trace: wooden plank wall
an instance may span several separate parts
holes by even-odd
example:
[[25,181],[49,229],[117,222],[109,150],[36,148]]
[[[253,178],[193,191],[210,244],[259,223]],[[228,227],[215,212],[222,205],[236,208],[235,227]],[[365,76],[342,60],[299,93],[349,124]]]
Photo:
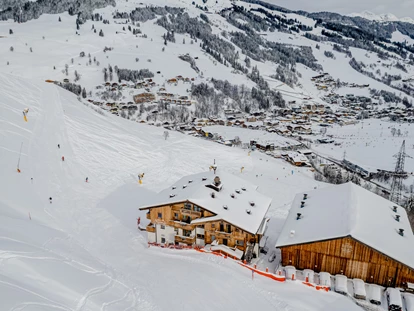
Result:
[[406,266],[355,240],[350,237],[343,238],[320,242],[306,244],[281,247],[282,257],[282,265],[292,265],[299,269],[311,269],[317,272],[324,271],[333,274],[343,274],[350,278],[359,278],[367,282],[387,286],[403,286],[405,282],[414,282],[414,270]]
[[[256,241],[257,237],[238,228],[224,221],[215,221],[209,222],[204,223],[205,235],[205,240],[206,244],[210,244],[213,241],[212,238],[213,235],[219,244],[223,244],[223,239],[227,239],[227,246],[232,247],[236,247],[241,250],[245,251],[247,244],[251,239]],[[220,232],[220,223],[223,223],[224,230],[227,231],[227,225],[230,225],[231,234],[224,233]],[[237,239],[239,241],[243,241],[244,245],[242,246],[236,244]]]
[[[216,240],[218,240],[219,244],[223,244],[223,239],[227,239],[227,246],[232,247],[236,247],[244,252],[249,241],[253,240],[258,243],[258,237],[244,231],[237,227],[230,224],[232,233],[228,234],[220,232],[220,223],[223,223],[225,232],[229,223],[220,220],[216,221],[208,222],[197,224],[200,225],[204,225],[205,233],[205,243],[209,245],[212,241],[212,236],[214,236]],[[184,207],[184,202],[152,208],[149,209],[150,217],[150,221],[153,223],[160,223],[171,226],[188,230],[193,230],[197,225],[180,225],[174,222],[174,214],[177,213],[180,221],[183,215],[189,215],[181,213],[181,211]],[[200,207],[202,211],[202,217],[206,217],[215,216],[212,213]],[[244,246],[236,245],[236,240],[244,242]],[[158,219],[158,213],[162,213],[162,217]],[[192,220],[199,218],[199,217],[192,216]]]

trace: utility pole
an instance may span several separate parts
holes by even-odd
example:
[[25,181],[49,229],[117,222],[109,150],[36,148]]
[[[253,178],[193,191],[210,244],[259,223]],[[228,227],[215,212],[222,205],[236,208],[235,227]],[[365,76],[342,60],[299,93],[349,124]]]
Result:
[[402,144],[399,152],[395,155],[393,156],[397,158],[394,174],[393,172],[392,181],[390,199],[390,201],[392,201],[398,204],[402,203],[401,200],[402,184],[403,180],[407,173],[404,170],[405,159],[406,157],[411,158],[413,158],[412,157],[406,154],[405,151],[405,139]]

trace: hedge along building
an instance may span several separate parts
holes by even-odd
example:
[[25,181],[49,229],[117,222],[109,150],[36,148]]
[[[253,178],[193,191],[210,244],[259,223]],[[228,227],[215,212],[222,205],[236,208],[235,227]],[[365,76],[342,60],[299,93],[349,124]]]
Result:
[[184,177],[170,187],[158,193],[150,204],[140,207],[140,210],[148,210],[147,217],[150,221],[147,230],[149,242],[164,244],[203,246],[211,243],[211,249],[222,252],[239,259],[243,258],[250,259],[254,254],[258,255],[260,240],[266,229],[268,219],[265,216],[271,204],[271,199],[259,193],[256,186],[234,175],[222,172],[219,177],[210,172],[206,172]]
[[312,191],[307,194],[298,194],[293,201],[289,214],[277,242],[276,247],[281,249],[282,265],[292,265],[299,269],[312,269],[317,272],[324,271],[333,274],[342,274],[351,278],[359,278],[367,282],[374,283],[385,286],[403,286],[408,282],[414,282],[414,238],[406,212],[403,208],[352,183],[347,183]]

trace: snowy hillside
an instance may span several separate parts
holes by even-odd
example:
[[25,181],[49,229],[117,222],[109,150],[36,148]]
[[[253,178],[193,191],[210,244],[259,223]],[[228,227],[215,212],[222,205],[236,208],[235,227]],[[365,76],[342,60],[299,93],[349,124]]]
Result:
[[[215,162],[218,167],[217,174],[224,172],[236,175],[258,186],[258,192],[272,198],[266,244],[272,251],[296,193],[328,186],[314,179],[314,169],[295,166],[259,151],[230,147],[210,141],[196,131],[205,130],[230,142],[237,136],[246,147],[253,140],[275,144],[286,150],[301,143],[301,136],[282,137],[276,130],[303,124],[305,130],[313,128],[313,134],[304,137],[315,152],[340,159],[346,149],[350,160],[373,169],[393,169],[390,159],[405,136],[410,150],[413,144],[409,121],[413,120],[412,105],[414,98],[414,31],[409,24],[390,20],[387,25],[373,20],[320,13],[293,12],[255,0],[241,1],[224,0],[210,1],[158,0],[38,1],[22,6],[23,1],[7,0],[0,8],[0,286],[1,310],[23,311],[58,310],[90,311],[133,310],[219,310],[346,311],[361,310],[349,298],[330,292],[319,291],[297,282],[280,283],[252,273],[232,260],[190,250],[177,250],[148,247],[146,233],[137,229],[137,218],[147,222],[145,213],[137,210],[159,192],[186,175],[204,172]],[[279,261],[268,261],[270,253],[256,260],[259,269],[275,272]],[[395,139],[390,135],[391,120],[408,123],[399,127],[404,135]],[[312,142],[329,134],[342,144],[319,145]],[[360,129],[357,119],[375,117],[384,119]],[[260,130],[247,129],[247,125],[261,126]],[[138,184],[138,175],[144,173],[143,184]],[[408,160],[407,169],[414,170],[413,161]],[[276,126],[269,132],[266,123]],[[320,126],[330,127],[323,133]]]
[[[249,156],[244,152],[172,132],[168,140],[164,140],[161,129],[135,124],[107,114],[101,115],[78,101],[75,96],[55,86],[42,82],[35,82],[7,75],[0,75],[1,117],[0,161],[1,180],[0,190],[1,256],[2,272],[0,278],[2,309],[7,310],[189,310],[233,309],[288,310],[332,310],[357,310],[350,300],[333,293],[323,293],[289,283],[281,284],[257,277],[253,282],[248,270],[224,259],[191,251],[178,251],[147,248],[145,235],[136,230],[135,223],[139,215],[137,208],[152,194],[152,190],[159,190],[186,174],[205,171],[215,158],[220,169],[238,174],[241,165],[246,166],[243,176],[260,184],[263,192],[274,197],[274,188],[278,187],[284,195],[278,195],[270,213],[276,221],[286,216],[287,210],[281,207],[291,200],[295,191],[312,188],[315,181],[299,172],[290,177],[284,177],[284,165],[271,158],[266,163],[260,154]],[[144,185],[137,184],[136,174],[145,171]],[[24,122],[21,111],[29,106],[28,122]],[[23,142],[19,167],[22,173],[16,172],[21,144]],[[299,294],[302,300],[294,299]]]
[[[333,17],[319,13],[305,14],[285,11],[281,8],[264,5],[257,1],[249,2],[221,0],[215,3],[196,1],[190,3],[174,0],[165,9],[162,1],[151,2],[152,7],[148,9],[146,1],[117,1],[115,6],[95,9],[93,16],[79,17],[63,11],[58,14],[45,14],[24,23],[0,20],[0,68],[2,72],[45,80],[64,82],[63,86],[88,99],[97,105],[134,120],[149,120],[153,111],[157,110],[159,120],[186,121],[194,115],[198,117],[222,116],[224,107],[235,108],[245,112],[278,108],[292,105],[323,104],[338,109],[338,103],[333,104],[326,96],[352,94],[369,98],[380,105],[412,105],[414,90],[411,80],[414,70],[412,40],[412,30],[407,24],[395,22],[392,27],[359,18],[343,17],[346,28]],[[323,72],[329,74],[333,83],[329,84],[314,83],[311,78]],[[229,81],[232,92],[222,90],[210,80]],[[145,103],[139,107],[130,105],[136,100],[134,95],[153,94],[138,103]],[[206,93],[196,89],[197,85],[213,88]],[[179,105],[183,97],[191,107],[184,109]],[[1,18],[11,18],[9,11],[0,11]],[[145,78],[152,78],[151,84],[136,84]],[[33,18],[29,9],[24,18]],[[147,70],[145,75],[138,75],[138,70]],[[113,87],[112,83],[122,83],[123,87]],[[354,33],[352,26],[360,28],[359,33]],[[39,11],[49,11],[40,6]],[[103,86],[106,81],[112,85]]]
[[410,23],[414,23],[414,21],[412,18],[408,17],[399,18],[392,14],[391,13],[381,14],[378,15],[372,12],[368,11],[364,11],[360,13],[352,13],[347,16],[354,17],[359,17],[370,20],[374,21],[385,22],[391,22],[398,21]]

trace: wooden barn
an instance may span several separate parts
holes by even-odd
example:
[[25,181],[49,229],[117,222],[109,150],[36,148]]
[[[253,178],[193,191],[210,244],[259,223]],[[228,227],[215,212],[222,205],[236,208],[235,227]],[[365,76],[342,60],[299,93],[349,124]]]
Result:
[[352,183],[348,183],[311,191],[306,194],[298,194],[293,201],[289,214],[275,246],[281,250],[281,264],[285,266],[292,265],[299,269],[311,269],[317,272],[325,271],[334,274],[343,274],[350,278],[359,278],[369,283],[373,283],[385,286],[407,286],[407,282],[414,282],[414,236],[410,226],[406,212],[403,208],[363,188]]

